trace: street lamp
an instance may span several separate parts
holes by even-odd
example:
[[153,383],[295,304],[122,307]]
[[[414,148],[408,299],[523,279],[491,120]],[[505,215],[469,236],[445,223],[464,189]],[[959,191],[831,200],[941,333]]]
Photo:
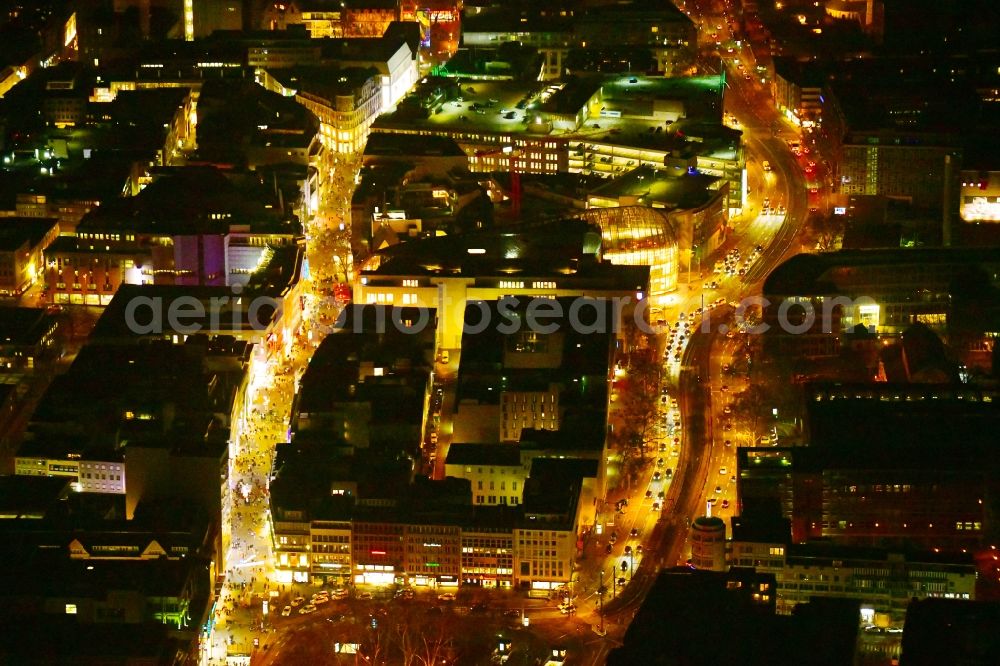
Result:
[[600,582],[598,590],[599,600],[600,629],[602,636],[605,630],[604,627],[603,599],[606,589],[603,582],[604,574],[603,568],[600,572]]

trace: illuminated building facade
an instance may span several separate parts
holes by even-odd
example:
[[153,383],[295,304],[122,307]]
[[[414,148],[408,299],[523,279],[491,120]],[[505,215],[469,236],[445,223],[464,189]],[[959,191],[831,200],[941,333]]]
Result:
[[443,56],[445,60],[455,53],[462,37],[461,22],[462,4],[461,0],[400,0],[400,21],[416,22],[420,25],[421,35],[421,49]]
[[647,265],[619,266],[599,259],[601,242],[599,231],[580,221],[570,221],[541,227],[529,233],[503,234],[488,232],[414,240],[391,247],[366,259],[358,273],[353,291],[356,303],[412,306],[436,309],[438,313],[438,349],[460,349],[467,302],[472,301],[496,301],[505,296],[531,296],[564,297],[583,296],[610,298],[616,296],[642,301],[649,292],[649,269]]
[[[979,419],[967,419],[961,428],[952,407],[936,414],[930,406],[921,418],[912,403],[879,403],[867,409],[850,400],[837,411],[839,422],[866,423],[865,416],[880,416],[887,429],[909,421],[929,435],[914,443],[898,431],[888,431],[873,443],[858,440],[858,427],[829,428],[827,439],[837,441],[840,449],[827,446],[812,426],[811,446],[791,448],[773,447],[739,449],[737,459],[739,504],[745,513],[764,506],[779,506],[782,516],[790,520],[792,542],[823,538],[840,545],[871,546],[893,545],[947,550],[974,549],[981,546],[992,528],[988,523],[987,505],[989,501],[987,460],[971,433],[983,427]],[[940,442],[965,438],[969,440],[961,457],[948,455]],[[895,416],[894,408],[904,416]]]
[[[731,566],[754,567],[758,572],[774,574],[776,582],[778,614],[791,614],[797,605],[819,598],[856,599],[861,605],[862,618],[866,623],[881,626],[902,626],[909,603],[915,599],[939,598],[971,600],[976,596],[976,568],[971,555],[939,554],[932,552],[898,551],[870,548],[837,547],[822,543],[788,544],[784,541],[767,543],[746,540],[742,537],[732,540]],[[764,557],[756,555],[762,550],[768,554]]]
[[510,527],[493,527],[485,525],[462,527],[461,547],[462,551],[461,562],[463,583],[477,585],[486,588],[510,588],[513,580],[514,546],[514,534]]
[[445,469],[446,476],[469,480],[471,486],[473,504],[490,506],[503,505],[515,506],[520,505],[527,473],[521,462],[518,447],[502,444],[475,444],[453,443],[449,446]]
[[701,516],[693,520],[690,528],[691,558],[691,564],[694,568],[714,571],[724,571],[726,567],[726,527],[721,518],[713,516]]
[[[59,345],[56,335],[59,325],[57,319],[41,308],[15,307],[6,307],[0,321],[0,379],[13,377],[15,382],[24,375],[30,375],[46,367],[46,363],[58,355]],[[9,378],[5,383],[12,383]]]
[[382,77],[376,69],[351,67],[344,69],[293,68],[269,70],[263,75],[262,84],[268,89],[288,96],[294,95],[297,101],[312,112],[320,120],[320,141],[327,149],[337,153],[358,153],[363,151],[372,124],[383,109]]
[[982,222],[988,222],[993,223],[1000,222],[1000,171],[979,171],[963,170],[960,175],[959,212],[962,221],[971,223]]
[[[994,249],[931,249],[848,250],[817,255],[800,254],[779,265],[766,279],[762,292],[766,300],[763,313],[768,339],[785,352],[809,356],[836,355],[842,335],[860,325],[881,336],[898,336],[913,324],[923,324],[939,335],[947,335],[956,314],[954,281],[977,266],[986,277],[988,285],[995,286],[1000,264],[1000,251]],[[980,318],[986,339],[994,337],[996,323],[987,318]],[[791,327],[781,324],[782,317]]]
[[342,4],[344,31],[344,37],[381,37],[392,22],[399,20],[399,11],[398,0],[347,0]]

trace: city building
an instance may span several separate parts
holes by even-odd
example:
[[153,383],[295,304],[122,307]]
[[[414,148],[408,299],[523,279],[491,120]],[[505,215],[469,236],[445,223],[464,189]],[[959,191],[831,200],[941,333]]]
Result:
[[58,320],[44,309],[38,308],[11,307],[3,309],[0,318],[0,379],[0,383],[17,383],[20,379],[31,376],[58,357],[60,352],[60,341],[57,333],[59,325]]
[[504,521],[504,509],[498,508],[496,512],[496,524],[489,523],[489,511],[477,510],[476,520],[463,525],[461,536],[461,568],[463,584],[474,585],[489,589],[508,589],[512,586],[514,573],[514,534],[511,520]]
[[701,516],[692,521],[690,530],[691,554],[691,565],[698,569],[713,571],[724,571],[726,567],[726,531],[725,524],[721,518],[714,516]]
[[258,174],[225,173],[209,167],[178,167],[156,172],[153,180],[138,195],[107,202],[81,219],[75,236],[60,236],[45,252],[46,296],[55,304],[107,305],[121,285],[197,285],[212,286],[245,285],[252,274],[271,260],[270,248],[293,246],[301,230],[291,211],[282,210],[280,199]]
[[821,541],[790,543],[789,521],[765,514],[752,517],[734,517],[730,556],[731,566],[748,567],[776,576],[777,613],[790,614],[799,605],[818,598],[854,599],[859,602],[864,625],[902,627],[908,605],[916,600],[931,598],[971,600],[976,598],[977,571],[971,554],[836,545]]
[[520,452],[517,447],[501,444],[480,444],[454,443],[449,446],[445,466],[445,476],[465,479],[470,482],[472,490],[472,503],[478,505],[510,505],[515,506],[521,503],[527,473],[521,462]]
[[[871,404],[866,410],[851,400],[841,409],[833,402],[840,419],[832,431],[832,413],[826,417],[823,436],[812,435],[810,446],[742,448],[737,451],[737,486],[741,511],[778,504],[782,516],[792,521],[792,542],[799,543],[807,539],[826,538],[837,544],[877,546],[905,545],[910,548],[951,550],[976,549],[993,537],[994,526],[990,523],[990,457],[984,450],[982,423],[990,423],[989,405],[967,410],[957,403],[941,411],[898,402]],[[813,434],[820,428],[815,414],[810,416]],[[838,443],[834,448],[828,445],[831,438]],[[961,417],[945,419],[945,413]]]
[[[836,190],[845,194],[879,194],[911,202],[915,207],[948,213],[957,208],[957,188],[964,146],[975,133],[975,120],[983,112],[981,99],[977,95],[973,83],[965,73],[955,76],[962,68],[957,62],[945,66],[902,57],[858,59],[838,72],[824,90],[824,123],[830,131]],[[935,90],[939,94],[927,96],[928,90]]]
[[976,324],[980,330],[969,333],[983,345],[998,333],[995,317],[981,315],[992,312],[994,305],[987,297],[970,302],[956,286],[963,280],[995,286],[1000,262],[1000,253],[993,249],[957,248],[920,249],[847,250],[820,254],[799,254],[779,265],[765,280],[763,316],[769,342],[784,353],[801,356],[835,355],[840,348],[839,337],[861,324],[882,337],[897,337],[911,326],[921,323],[942,336],[952,332],[966,319],[962,310],[972,307],[980,309]]
[[972,170],[964,169],[960,172],[959,213],[962,222],[973,223],[987,222],[991,223],[1000,222],[1000,171],[992,170]]
[[339,153],[362,152],[372,124],[377,116],[383,111],[381,84],[381,78],[376,68],[349,67],[342,69],[332,69],[325,67],[295,67],[282,69],[267,69],[261,76],[262,85],[267,89],[288,96],[292,96],[320,120],[320,138],[326,149]]
[[[663,663],[658,655],[666,653],[689,664],[799,664],[815,646],[808,647],[804,629],[799,623],[785,622],[774,615],[774,575],[735,567],[726,572],[702,571],[684,567],[661,570],[625,633],[622,645],[611,650],[607,662],[610,666],[641,663]],[[836,626],[835,636],[828,636],[822,652],[836,654],[841,659],[847,646],[847,655],[852,655],[858,622],[854,617],[847,636],[842,636],[843,622],[830,623],[830,634]],[[832,665],[845,662],[825,656],[815,662]]]
[[487,76],[466,78],[460,91],[452,83],[431,76],[421,80],[411,95],[401,101],[395,112],[379,117],[372,130],[376,132],[449,136],[468,154],[472,171],[547,174],[566,172],[609,177],[623,174],[637,166],[666,167],[718,177],[729,183],[727,205],[732,213],[741,210],[746,196],[745,155],[740,132],[722,125],[723,76],[664,78],[627,74],[619,76],[593,75],[540,84],[503,80]]
[[[461,345],[467,304],[476,301],[490,302],[506,296],[584,297],[603,299],[616,297],[642,300],[649,290],[649,268],[644,266],[619,266],[600,260],[601,234],[597,228],[581,221],[568,221],[540,226],[530,232],[500,233],[491,231],[413,240],[390,247],[367,258],[358,271],[353,293],[357,303],[409,305],[434,309],[438,313],[437,350],[458,350]],[[615,210],[608,218],[626,226],[629,220]],[[659,234],[666,233],[661,225]]]
[[[542,80],[559,79],[573,63],[572,55],[598,47],[622,51],[622,47],[642,47],[655,67],[643,67],[637,57],[634,72],[644,72],[650,69],[669,75],[690,65],[696,46],[697,29],[689,17],[670,4],[639,2],[619,2],[613,7],[570,2],[557,8],[536,7],[528,3],[506,3],[487,6],[466,7],[462,30],[463,44],[467,47],[496,47],[505,43],[518,42],[535,49],[543,59]],[[621,71],[634,71],[626,58]]]
[[[186,41],[190,41],[207,36],[218,30],[241,30],[243,26],[243,9],[245,3],[241,0],[182,0],[183,20],[183,37]],[[149,0],[146,0],[146,12],[149,7]]]
[[771,91],[778,109],[792,121],[802,127],[822,127],[825,98],[824,91],[826,79],[826,67],[818,66],[814,63],[803,63],[788,57],[777,57],[773,59],[774,75],[771,81]]
[[27,290],[37,279],[44,265],[42,254],[55,240],[59,233],[58,219],[50,218],[15,218],[0,218],[0,296],[18,296]]
[[346,308],[334,327],[320,344],[301,378],[292,413],[292,429],[294,433],[316,432],[343,442],[354,449],[381,448],[417,453],[425,427],[435,338],[435,311],[415,306],[351,305]]
[[1000,645],[994,628],[1000,620],[1000,604],[995,601],[979,601],[973,602],[935,598],[914,601],[907,609],[900,659],[901,666],[930,666],[941,663],[990,663],[1000,658]]

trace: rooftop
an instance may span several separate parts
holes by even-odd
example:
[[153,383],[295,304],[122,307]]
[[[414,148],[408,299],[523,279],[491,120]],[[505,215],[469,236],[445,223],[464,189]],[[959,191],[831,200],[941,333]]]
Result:
[[456,443],[449,446],[446,464],[451,465],[472,465],[520,467],[520,455],[518,447],[513,445],[493,444],[480,444]]
[[42,339],[52,328],[56,324],[54,319],[44,308],[11,307],[2,309],[0,316],[0,346],[7,344],[32,346],[39,344]]
[[[481,133],[520,137],[527,140],[562,139],[572,142],[593,142],[666,151],[686,150],[693,155],[714,156],[721,159],[735,159],[740,143],[741,132],[722,126],[722,82],[719,76],[672,78],[634,76],[586,77],[568,85],[567,90],[579,90],[582,97],[559,107],[559,113],[575,113],[598,85],[604,90],[602,103],[607,109],[621,111],[622,117],[591,118],[580,129],[544,131],[545,124],[532,123],[545,104],[564,96],[562,91],[549,98],[560,84],[465,78],[459,79],[461,101],[445,92],[438,80],[430,80],[403,100],[396,112],[381,115],[373,126],[373,132],[388,131],[441,133],[464,137]],[[656,127],[663,129],[663,119],[653,116],[657,101],[674,100],[683,104],[685,118],[669,127],[670,131],[655,133]],[[413,112],[420,104],[408,100],[428,98],[436,92],[438,96],[426,115]],[[478,142],[485,142],[486,137],[480,136]]]
[[590,283],[596,288],[627,291],[644,288],[648,281],[648,267],[617,266],[597,260],[602,237],[598,228],[580,220],[563,220],[525,231],[478,231],[465,234],[416,239],[387,248],[371,256],[361,268],[361,276],[371,281],[384,277],[415,276],[522,280],[526,278],[562,278],[575,283]]
[[81,221],[77,231],[95,231],[118,230],[142,234],[226,234],[235,226],[249,226],[251,232],[296,235],[301,229],[290,213],[282,212],[272,184],[264,185],[259,174],[248,172],[224,172],[213,167],[197,166],[163,167],[155,170],[152,182],[136,196],[112,200],[91,211]]
[[417,157],[456,157],[463,158],[467,155],[452,138],[440,136],[422,136],[403,134],[373,133],[367,141],[364,152],[364,158],[395,157],[410,159]]
[[19,249],[26,244],[32,249],[36,246],[60,223],[54,218],[43,218],[11,217],[9,218],[0,218],[0,251],[12,252]]
[[0,475],[0,520],[21,519],[40,519],[45,517],[57,502],[69,495],[71,478],[63,477],[44,477],[13,475]]
[[268,68],[268,73],[286,88],[298,92],[317,96],[333,104],[338,96],[353,96],[367,81],[380,75],[375,67],[346,67],[342,68],[326,66],[298,66],[287,68]]
[[700,207],[712,199],[720,178],[693,172],[676,175],[666,170],[655,169],[650,166],[640,166],[619,177],[603,183],[589,192],[591,196],[618,200],[622,197],[636,197],[641,204],[670,209],[687,209]]
[[[921,267],[921,272],[925,272],[928,266],[953,267],[956,274],[962,269],[975,264],[993,267],[1000,267],[1000,248],[908,248],[900,249],[846,250],[815,254],[797,254],[776,267],[766,279],[763,289],[764,294],[786,295],[821,294],[841,293],[842,286],[834,280],[834,271],[840,269],[854,269],[852,273],[863,268],[892,268],[901,282],[918,274],[907,270],[908,266]],[[913,288],[921,286],[918,280],[914,277]]]

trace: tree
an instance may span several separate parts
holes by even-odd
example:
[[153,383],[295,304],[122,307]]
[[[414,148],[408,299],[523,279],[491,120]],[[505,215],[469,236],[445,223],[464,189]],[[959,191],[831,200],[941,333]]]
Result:
[[765,389],[758,384],[751,384],[748,389],[738,394],[734,400],[733,407],[733,413],[738,422],[742,423],[751,434],[751,443],[755,445],[760,435],[761,426],[766,422],[765,417],[770,414],[771,402]]
[[806,233],[810,245],[814,244],[817,250],[822,252],[834,250],[839,246],[844,230],[843,216],[818,213],[814,212],[807,218]]

